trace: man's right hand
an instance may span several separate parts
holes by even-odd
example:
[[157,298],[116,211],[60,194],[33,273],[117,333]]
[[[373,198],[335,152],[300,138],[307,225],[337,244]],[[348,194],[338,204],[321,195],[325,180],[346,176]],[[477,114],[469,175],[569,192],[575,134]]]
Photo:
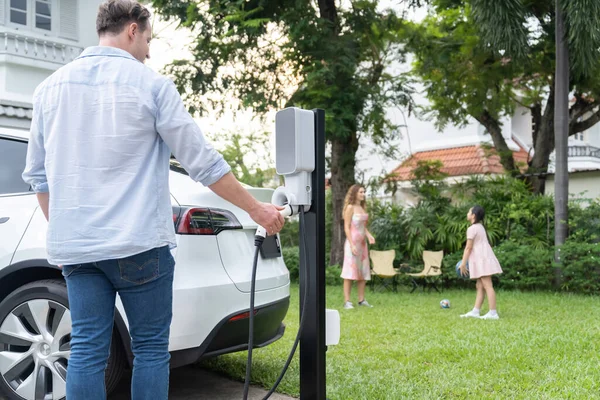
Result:
[[266,229],[268,235],[272,236],[280,232],[284,225],[285,221],[280,212],[285,207],[280,207],[267,203],[257,202],[254,208],[249,213],[251,218],[259,225]]
[[279,211],[284,209],[284,207],[278,207],[268,203],[263,203],[256,200],[246,189],[242,187],[233,174],[229,172],[216,182],[208,187],[219,196],[246,211],[255,222],[266,230],[268,235],[274,235],[282,229],[284,224],[284,219]]

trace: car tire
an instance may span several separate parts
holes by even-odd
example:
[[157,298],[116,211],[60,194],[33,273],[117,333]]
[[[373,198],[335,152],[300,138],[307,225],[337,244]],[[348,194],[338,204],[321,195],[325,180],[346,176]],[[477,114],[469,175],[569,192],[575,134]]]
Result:
[[[70,350],[71,328],[66,283],[61,280],[53,279],[33,282],[25,285],[12,292],[0,304],[0,393],[12,400],[33,400],[45,398],[58,390],[61,396],[66,396],[66,371]],[[122,375],[126,362],[123,347],[117,334],[114,330],[106,373],[107,394],[116,387]],[[37,320],[45,319],[45,327],[39,328]],[[35,370],[36,360],[41,367]],[[40,329],[44,330],[44,335],[40,335]]]

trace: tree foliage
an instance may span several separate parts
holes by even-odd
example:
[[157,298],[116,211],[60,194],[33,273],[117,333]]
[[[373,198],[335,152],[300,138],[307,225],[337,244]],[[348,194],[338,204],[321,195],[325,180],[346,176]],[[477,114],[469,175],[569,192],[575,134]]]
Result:
[[[448,123],[462,125],[475,118],[488,130],[506,171],[514,173],[518,171],[501,131],[501,117],[512,116],[518,104],[529,110],[533,124],[532,140],[533,150],[527,170],[533,175],[547,172],[550,154],[554,149],[554,116],[555,46],[553,2],[542,0],[508,0],[504,1],[486,0],[435,0],[430,2],[431,12],[421,23],[414,24],[408,48],[415,54],[413,73],[424,82],[426,95],[431,105],[424,111],[433,116],[441,129]],[[582,0],[567,2],[566,17],[573,75],[569,88],[574,94],[569,113],[569,135],[587,130],[600,120],[600,2]],[[543,182],[535,178],[531,181],[536,192],[543,192]]]
[[214,138],[216,144],[224,158],[231,168],[233,173],[239,181],[254,187],[268,187],[275,186],[278,182],[275,168],[267,166],[273,165],[272,158],[267,150],[269,146],[269,132],[246,135],[239,133],[230,133],[225,141]]
[[389,138],[398,134],[397,127],[388,119],[385,111],[387,107],[405,105],[410,99],[406,77],[392,72],[390,67],[404,58],[400,44],[405,33],[402,16],[392,9],[385,9],[375,0],[361,0],[339,3],[332,0],[305,1],[297,0],[203,0],[192,2],[177,0],[153,0],[153,7],[166,18],[175,18],[198,36],[191,48],[192,60],[177,60],[166,69],[173,76],[191,111],[199,113],[232,105],[241,108],[250,108],[259,113],[285,106],[297,106],[305,108],[322,108],[326,110],[326,136],[331,145],[331,178],[335,219],[333,225],[332,264],[338,263],[341,259],[343,240],[341,213],[345,193],[355,179],[355,156],[360,135],[369,135],[377,145],[385,146]]

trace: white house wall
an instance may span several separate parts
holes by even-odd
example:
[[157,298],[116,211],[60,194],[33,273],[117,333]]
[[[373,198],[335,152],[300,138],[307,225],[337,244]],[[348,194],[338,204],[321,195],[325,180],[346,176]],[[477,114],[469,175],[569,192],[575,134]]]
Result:
[[[98,40],[95,28],[95,22],[100,0],[54,0],[53,5],[53,13],[57,13],[53,18],[52,23],[58,25],[50,32],[46,33],[26,27],[10,23],[5,12],[5,20],[0,20],[0,75],[3,81],[0,85],[0,100],[27,103],[31,103],[31,98],[35,87],[54,71],[76,58],[84,48],[97,44]],[[77,16],[73,17],[69,12],[76,11]],[[0,0],[6,3],[10,0]]]
[[515,107],[516,108],[510,124],[512,132],[519,137],[524,144],[528,147],[532,147],[533,144],[532,139],[532,131],[533,127],[532,122],[531,113],[530,109],[522,106]]
[[595,147],[600,148],[600,123],[597,123],[592,127],[585,132],[585,141],[591,146]]
[[98,8],[102,1],[98,0],[88,0],[81,3],[79,9],[79,30],[80,46],[84,48],[97,45],[98,43],[98,37],[96,31],[96,19]]
[[[600,198],[600,171],[588,171],[569,174],[569,195],[570,199],[596,199]],[[554,195],[555,186],[554,183],[554,175],[547,176],[545,192],[548,195]]]
[[9,99],[13,101],[24,103],[31,103],[32,96],[36,87],[45,79],[49,76],[48,70],[27,66],[10,64],[5,66],[5,86],[2,95],[2,99]]

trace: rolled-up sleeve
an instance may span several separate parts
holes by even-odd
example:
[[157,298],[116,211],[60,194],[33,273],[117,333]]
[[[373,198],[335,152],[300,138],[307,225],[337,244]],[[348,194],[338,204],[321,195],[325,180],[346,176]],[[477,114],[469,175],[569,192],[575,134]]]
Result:
[[22,175],[23,180],[32,187],[32,190],[37,193],[41,193],[49,191],[45,167],[46,152],[44,147],[43,118],[43,113],[39,96],[34,96],[32,122],[31,122],[25,169]]
[[186,109],[176,88],[172,81],[166,80],[155,93],[156,115],[156,129],[171,151],[188,173],[191,178],[208,186],[218,181],[232,169],[223,158],[205,138],[198,126]]

